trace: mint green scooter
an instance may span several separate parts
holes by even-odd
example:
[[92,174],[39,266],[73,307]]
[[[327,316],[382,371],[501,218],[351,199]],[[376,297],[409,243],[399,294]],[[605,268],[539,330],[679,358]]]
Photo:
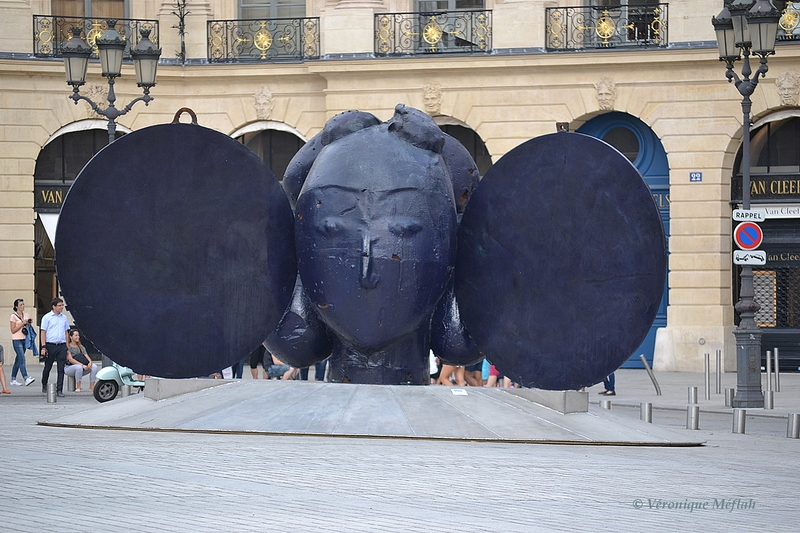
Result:
[[129,368],[114,363],[110,366],[105,366],[97,372],[96,379],[97,380],[93,391],[94,398],[99,402],[103,403],[115,399],[122,386],[129,385],[132,387],[138,387],[143,390],[146,382],[137,379],[133,370]]

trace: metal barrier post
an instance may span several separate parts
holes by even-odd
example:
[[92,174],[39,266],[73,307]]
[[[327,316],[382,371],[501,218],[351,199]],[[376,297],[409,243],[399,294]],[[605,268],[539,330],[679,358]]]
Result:
[[788,417],[787,426],[787,438],[800,439],[800,413],[789,413]]
[[57,383],[48,383],[47,392],[47,403],[57,403],[57,393],[56,389]]
[[732,404],[733,397],[735,396],[735,389],[733,388],[726,388],[725,391],[725,403],[724,405],[729,408]]
[[771,365],[772,361],[772,353],[768,350],[766,353],[766,372],[767,378],[766,385],[766,389],[772,391],[772,369]]
[[694,404],[687,406],[687,414],[686,429],[695,430],[699,430],[699,405]]
[[710,369],[710,354],[705,352],[704,357],[704,373],[705,381],[704,379],[705,387],[705,399],[710,401],[710,390],[711,386]]
[[694,387],[688,387],[688,403],[691,404],[697,404],[698,398],[698,391],[696,386],[692,386]]
[[610,410],[612,409],[612,405],[611,400],[601,400],[600,403],[600,407],[604,409]]
[[122,397],[125,397],[130,396],[131,392],[131,386],[129,385],[123,385],[122,388]]
[[69,375],[71,376],[67,376],[67,388],[68,392],[74,392],[76,388],[76,381],[75,376]]
[[745,434],[746,418],[746,409],[740,408],[733,408],[733,424],[732,433]]
[[648,423],[652,423],[652,403],[648,402],[644,402],[640,404],[640,419]]
[[764,409],[774,409],[774,402],[772,386],[772,370],[771,365],[772,355],[771,351],[767,350],[766,353],[766,373],[767,375],[766,388],[764,392]]
[[718,349],[716,352],[716,394],[720,394],[722,386],[722,375],[721,354],[722,356],[721,350]]
[[775,378],[775,389],[774,387],[775,392],[780,392],[780,381],[779,358],[779,350],[776,346],[774,349],[774,356]]
[[644,355],[645,354],[640,354],[640,358],[656,390],[657,397],[662,395],[660,387],[655,377],[653,372]]

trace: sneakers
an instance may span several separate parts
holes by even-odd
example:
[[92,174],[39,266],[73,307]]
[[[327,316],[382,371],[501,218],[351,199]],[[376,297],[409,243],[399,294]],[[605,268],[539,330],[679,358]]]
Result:
[[25,381],[25,386],[27,386],[35,382],[35,378],[29,376]]
[[48,385],[44,384],[42,386],[42,393],[47,393],[47,386]]
[[64,393],[59,391],[58,393],[57,391],[57,397],[61,398],[65,397],[65,394]]
[[17,380],[12,380],[10,384],[12,386],[21,386],[21,382],[20,384]]

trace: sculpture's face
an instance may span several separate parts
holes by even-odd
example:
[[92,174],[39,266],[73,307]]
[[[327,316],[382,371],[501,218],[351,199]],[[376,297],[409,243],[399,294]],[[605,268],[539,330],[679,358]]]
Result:
[[365,351],[382,347],[398,337],[416,330],[429,317],[445,288],[454,263],[456,236],[456,217],[451,185],[441,158],[436,154],[415,147],[380,128],[374,127],[351,135],[327,147],[316,160],[297,202],[295,227],[299,272],[305,288],[323,321],[346,343]]

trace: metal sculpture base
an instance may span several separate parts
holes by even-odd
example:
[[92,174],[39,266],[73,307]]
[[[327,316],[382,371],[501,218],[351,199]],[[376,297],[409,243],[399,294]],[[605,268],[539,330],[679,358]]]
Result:
[[[42,425],[99,429],[118,429],[330,437],[375,438],[404,438],[562,444],[667,446],[693,446],[702,444],[700,437],[688,436],[591,406],[588,411],[564,414],[537,402],[586,394],[573,391],[546,391],[473,388],[394,386],[255,380],[216,381],[200,380],[158,380],[163,395],[172,385],[184,392],[187,382],[220,384],[194,393],[185,393],[155,401],[141,394],[100,405],[93,409],[42,422]],[[524,396],[542,394],[537,401]]]

